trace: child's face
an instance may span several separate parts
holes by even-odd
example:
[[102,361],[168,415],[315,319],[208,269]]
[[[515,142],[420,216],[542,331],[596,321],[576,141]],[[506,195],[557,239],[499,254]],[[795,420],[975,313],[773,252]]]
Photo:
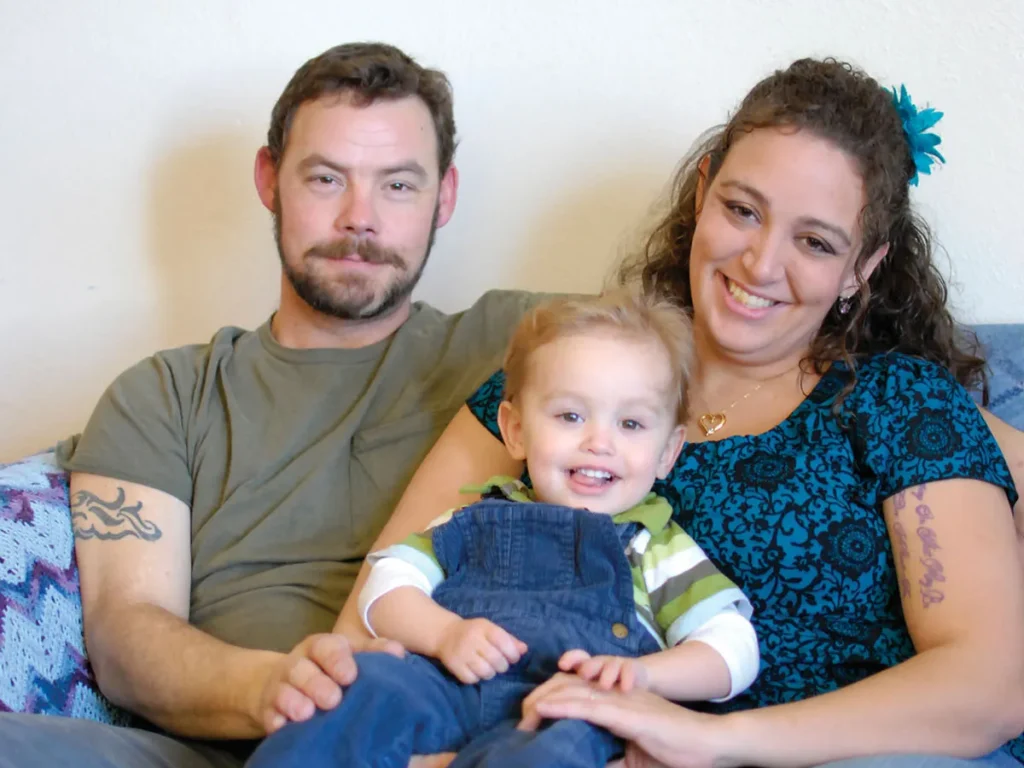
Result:
[[662,346],[655,341],[616,336],[606,331],[562,338],[538,348],[530,357],[524,384],[514,403],[502,403],[498,421],[511,456],[525,459],[537,498],[544,502],[610,514],[620,513],[640,502],[650,490],[656,478],[665,476],[677,458],[686,431],[676,424],[670,362]]

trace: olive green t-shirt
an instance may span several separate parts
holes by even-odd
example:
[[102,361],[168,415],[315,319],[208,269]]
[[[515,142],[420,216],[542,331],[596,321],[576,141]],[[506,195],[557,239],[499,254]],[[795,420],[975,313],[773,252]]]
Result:
[[160,352],[122,373],[102,396],[84,432],[58,445],[58,459],[66,469],[114,478],[158,489],[184,501],[191,509],[192,553],[191,623],[215,637],[240,646],[286,651],[310,633],[329,631],[351,589],[362,561],[422,458],[468,396],[499,367],[507,341],[519,317],[537,297],[523,292],[493,291],[464,312],[448,315],[422,303],[414,304],[409,320],[389,339],[361,349],[290,349],[275,342],[268,322],[255,331],[224,327],[208,343]]

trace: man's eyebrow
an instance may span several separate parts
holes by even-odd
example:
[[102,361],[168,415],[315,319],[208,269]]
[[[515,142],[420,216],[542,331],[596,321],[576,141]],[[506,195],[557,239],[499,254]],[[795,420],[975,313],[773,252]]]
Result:
[[302,159],[299,164],[299,169],[304,171],[309,170],[315,167],[326,167],[344,175],[349,169],[332,161],[326,157],[318,153],[314,153]]
[[[847,249],[852,245],[851,237],[843,228],[815,217],[802,217],[799,221],[803,224],[820,229],[826,230],[840,240]],[[720,186],[739,189],[751,197],[763,206],[770,207],[770,203],[764,194],[752,186],[739,181],[727,180],[721,182]]]
[[382,169],[380,173],[381,176],[390,176],[403,173],[409,173],[414,175],[423,180],[428,179],[428,174],[425,168],[421,164],[414,160],[410,160],[400,164]]
[[[429,175],[423,166],[415,160],[409,160],[379,170],[377,175],[383,177],[391,176],[402,173],[410,173],[423,180],[429,179]],[[318,153],[314,153],[303,159],[299,164],[300,170],[307,171],[317,167],[324,167],[343,175],[350,171],[349,167],[339,164]]]

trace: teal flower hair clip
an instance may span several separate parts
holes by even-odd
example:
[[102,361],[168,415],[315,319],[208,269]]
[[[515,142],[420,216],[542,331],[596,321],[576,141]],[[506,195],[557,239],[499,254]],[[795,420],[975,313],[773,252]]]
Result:
[[898,93],[895,87],[891,88],[892,101],[900,116],[906,138],[909,144],[916,171],[908,183],[914,186],[918,185],[919,173],[930,174],[933,163],[938,162],[945,163],[945,159],[937,149],[942,139],[936,134],[926,132],[931,128],[943,117],[943,113],[932,108],[926,108],[920,111],[912,101],[905,86],[901,85]]

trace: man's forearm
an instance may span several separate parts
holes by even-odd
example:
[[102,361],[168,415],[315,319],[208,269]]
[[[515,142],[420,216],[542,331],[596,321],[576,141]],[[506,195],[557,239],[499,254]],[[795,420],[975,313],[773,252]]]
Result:
[[199,630],[164,609],[148,604],[130,604],[107,609],[104,616],[92,616],[87,624],[88,651],[101,689],[113,702],[139,714],[164,729],[184,736],[214,738],[255,738],[264,735],[257,705],[267,671],[282,655],[274,652],[245,649],[222,642]]

